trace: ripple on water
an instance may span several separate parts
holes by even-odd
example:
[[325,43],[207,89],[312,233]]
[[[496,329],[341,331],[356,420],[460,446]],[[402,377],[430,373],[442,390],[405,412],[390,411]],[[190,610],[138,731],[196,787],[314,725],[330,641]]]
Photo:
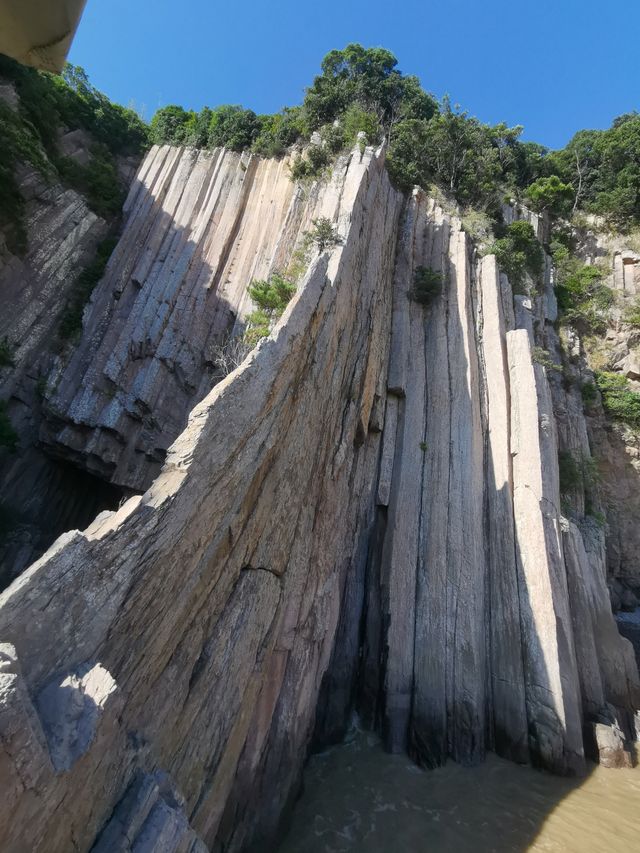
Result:
[[507,853],[530,850],[556,853],[633,853],[640,850],[640,770],[608,770],[592,765],[586,779],[565,779],[513,764],[491,754],[480,767],[464,768],[451,762],[436,771],[422,771],[404,756],[387,755],[374,736],[358,731],[350,742],[312,757],[304,776],[305,790],[294,811],[291,829],[278,853],[446,853]]

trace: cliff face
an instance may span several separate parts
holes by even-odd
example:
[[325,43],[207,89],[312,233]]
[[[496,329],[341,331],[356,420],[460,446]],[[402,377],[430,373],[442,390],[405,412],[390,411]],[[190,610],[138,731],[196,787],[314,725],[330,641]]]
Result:
[[[636,521],[640,512],[640,497],[637,486],[640,469],[640,444],[636,432],[593,411],[589,412],[588,425],[593,452],[598,461],[608,525],[607,554],[609,574],[640,591],[640,532]],[[637,328],[631,328],[623,322],[625,309],[635,305],[640,294],[640,255],[625,249],[623,240],[596,238],[593,245],[585,247],[584,258],[590,262],[607,261],[610,271],[607,282],[615,294],[617,301],[613,320],[601,345],[603,363],[600,367],[619,372],[634,383],[640,382],[640,335]]]
[[12,254],[0,233],[0,290],[3,307],[0,317],[0,339],[11,354],[11,364],[0,364],[0,395],[7,400],[10,419],[20,440],[17,454],[0,453],[0,492],[5,506],[18,514],[19,523],[7,542],[0,542],[0,586],[4,588],[9,580],[32,562],[34,552],[42,554],[41,537],[46,545],[69,526],[69,519],[85,524],[111,499],[109,491],[88,480],[81,471],[70,472],[46,458],[36,446],[40,432],[42,406],[48,380],[55,370],[60,357],[60,345],[57,334],[78,274],[93,258],[99,245],[109,231],[110,224],[90,210],[85,199],[78,193],[44,177],[32,167],[21,166],[17,177],[19,189],[25,200],[25,222],[29,248],[24,256]]
[[[51,395],[43,438],[55,452],[131,490],[145,488],[165,460],[145,495],[132,497],[115,513],[102,513],[86,531],[66,533],[0,597],[2,783],[0,834],[4,850],[223,850],[266,849],[295,790],[309,744],[338,738],[354,705],[381,731],[390,750],[408,750],[420,763],[477,762],[487,749],[560,772],[582,772],[586,747],[608,763],[624,763],[640,694],[633,652],[614,626],[605,583],[605,544],[600,527],[567,521],[560,513],[557,448],[589,444],[578,399],[531,357],[534,345],[556,346],[551,269],[539,299],[515,297],[491,255],[480,259],[460,222],[420,192],[406,200],[390,186],[381,152],[357,151],[339,161],[330,180],[303,194],[290,183],[284,164],[220,152],[204,153],[164,148],[151,151],[129,195],[125,230],[87,314],[82,341]],[[311,219],[320,215],[336,223],[343,244],[314,258],[278,327],[235,372],[216,385],[208,351],[247,312],[246,284],[286,265]],[[420,265],[443,272],[444,291],[427,309],[408,297]]]
[[286,267],[301,232],[310,226],[311,217],[320,210],[317,190],[308,194],[296,189],[288,176],[287,160],[264,160],[219,149],[212,152],[164,147],[152,149],[131,190],[124,211],[126,226],[100,285],[94,293],[82,342],[56,384],[42,438],[54,451],[77,460],[79,464],[122,486],[142,492],[159,472],[168,447],[186,425],[188,411],[207,394],[216,378],[215,349],[250,305],[245,287],[254,278],[266,278],[270,271]]

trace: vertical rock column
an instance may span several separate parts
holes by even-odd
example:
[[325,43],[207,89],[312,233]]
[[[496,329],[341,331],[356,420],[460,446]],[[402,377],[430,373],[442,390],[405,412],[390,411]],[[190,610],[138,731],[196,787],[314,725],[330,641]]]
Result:
[[[484,754],[485,708],[485,573],[483,539],[483,453],[474,311],[472,303],[469,245],[457,219],[452,221],[419,192],[407,204],[396,261],[394,314],[388,387],[391,392],[405,391],[398,406],[393,469],[381,569],[383,621],[386,650],[384,692],[386,742],[393,751],[403,749],[407,743],[419,761],[432,766],[443,762],[449,754],[466,763],[479,760]],[[443,296],[427,308],[409,298],[415,272],[422,265],[441,272],[446,283]]]
[[511,386],[511,408],[512,420],[511,449],[513,456],[514,510],[519,573],[520,603],[530,747],[533,758],[544,766],[557,772],[579,772],[583,769],[584,757],[581,728],[581,705],[574,645],[569,610],[567,583],[559,527],[559,494],[555,429],[549,393],[543,367],[532,362],[529,332],[525,329],[517,329],[507,333],[507,341]]
[[491,703],[489,722],[492,746],[499,754],[524,763],[528,758],[527,724],[520,619],[520,608],[513,509],[513,475],[511,451],[511,394],[507,356],[505,314],[502,298],[503,284],[508,288],[509,303],[512,296],[507,282],[501,282],[495,256],[483,257],[479,265],[479,327],[486,400],[485,425],[486,445],[485,470],[486,544],[488,591],[488,638]]

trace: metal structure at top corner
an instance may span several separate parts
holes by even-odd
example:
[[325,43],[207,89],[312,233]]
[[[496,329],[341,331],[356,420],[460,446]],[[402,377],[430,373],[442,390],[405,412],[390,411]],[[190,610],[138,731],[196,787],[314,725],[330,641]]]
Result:
[[0,0],[0,51],[24,64],[43,70],[58,73],[62,71],[85,5],[87,0]]

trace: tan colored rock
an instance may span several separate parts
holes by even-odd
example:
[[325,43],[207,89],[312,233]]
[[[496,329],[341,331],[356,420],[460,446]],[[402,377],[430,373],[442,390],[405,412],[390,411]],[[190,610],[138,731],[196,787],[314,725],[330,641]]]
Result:
[[528,718],[533,731],[529,746],[539,762],[559,772],[579,772],[583,769],[584,753],[582,742],[580,698],[573,638],[570,622],[567,583],[559,533],[559,495],[557,475],[557,448],[552,412],[542,366],[532,364],[529,334],[524,328],[507,333],[511,394],[511,451],[513,455],[514,505],[515,528],[520,579],[521,613]]
[[154,148],[147,157],[125,203],[126,223],[122,237],[92,298],[81,344],[64,371],[50,400],[51,413],[41,437],[54,453],[70,458],[108,480],[134,490],[144,490],[159,471],[168,447],[185,426],[188,412],[220,378],[213,355],[216,345],[254,309],[246,291],[252,280],[286,268],[312,218],[335,215],[336,195],[344,183],[346,160],[339,165],[330,186],[305,194],[289,179],[288,160],[267,160],[223,150],[203,151],[165,147]]
[[[38,708],[86,667],[101,664],[116,685],[89,738],[77,740],[68,769],[39,780],[37,813],[32,799],[23,795],[0,812],[0,835],[5,850],[67,850],[71,842],[88,850],[139,771],[168,773],[183,798],[190,827],[208,846],[231,831],[222,820],[225,807],[245,816],[234,822],[231,849],[239,849],[258,827],[273,828],[298,774],[312,730],[320,681],[329,663],[340,613],[341,591],[361,552],[353,546],[374,505],[380,432],[368,433],[354,452],[362,402],[370,399],[388,359],[393,235],[401,198],[390,187],[380,159],[353,155],[342,182],[328,185],[321,208],[343,224],[345,245],[316,260],[274,335],[192,411],[188,428],[174,444],[162,474],[141,501],[131,501],[111,524],[101,521],[85,534],[70,532],[13,584],[0,600],[0,638],[14,641],[27,690]],[[179,817],[164,815],[162,832],[172,832]],[[75,726],[84,731],[90,709],[81,709]],[[39,619],[24,619],[25,612],[41,611]],[[259,795],[265,785],[270,798]]]
[[[149,850],[259,849],[270,843],[297,788],[309,744],[340,740],[354,706],[395,751],[406,749],[422,765],[480,761],[488,749],[562,773],[582,772],[586,745],[608,762],[621,761],[619,732],[628,738],[638,703],[636,666],[611,617],[604,574],[604,543],[589,525],[564,521],[560,512],[558,446],[588,452],[589,443],[577,396],[531,357],[534,345],[558,351],[551,333],[550,271],[542,298],[515,297],[492,257],[479,258],[460,222],[419,191],[406,200],[389,185],[382,153],[357,148],[305,196],[287,178],[284,163],[228,153],[155,148],[146,159],[127,203],[128,224],[86,319],[83,340],[61,380],[46,437],[50,447],[118,482],[141,485],[160,465],[162,442],[176,436],[151,487],[80,531],[68,531],[0,597],[0,640],[7,644],[0,673],[0,781],[10,793],[0,804],[0,846],[8,851]],[[246,284],[286,264],[312,216],[328,216],[341,234],[341,245],[313,259],[291,304],[269,338],[212,390],[206,359],[209,344],[249,311]],[[418,265],[443,272],[443,291],[426,307],[409,298]]]

